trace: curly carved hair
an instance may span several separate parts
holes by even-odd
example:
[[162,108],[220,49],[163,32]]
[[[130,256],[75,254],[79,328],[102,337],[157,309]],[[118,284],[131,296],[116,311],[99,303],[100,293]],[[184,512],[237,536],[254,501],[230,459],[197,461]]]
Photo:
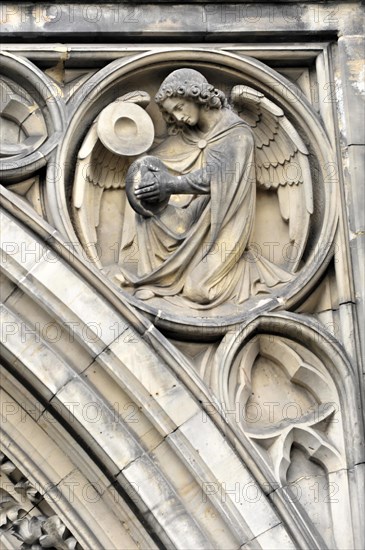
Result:
[[203,105],[208,109],[215,109],[230,108],[224,93],[210,84],[202,74],[195,70],[186,68],[176,70],[169,74],[162,83],[154,99],[158,105],[167,124],[169,133],[176,133],[184,128],[184,124],[178,122],[163,108],[162,103],[168,98],[178,97],[188,99],[193,101],[199,105]]

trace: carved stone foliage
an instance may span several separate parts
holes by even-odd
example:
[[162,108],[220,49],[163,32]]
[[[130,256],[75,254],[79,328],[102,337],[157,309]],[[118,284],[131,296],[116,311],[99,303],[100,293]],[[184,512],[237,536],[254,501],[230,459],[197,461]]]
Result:
[[45,502],[41,494],[21,472],[4,454],[0,453],[0,476],[1,481],[0,492],[0,539],[6,548],[18,548],[22,550],[37,550],[43,548],[52,548],[58,550],[81,550],[81,547],[58,516],[53,511],[47,502]]

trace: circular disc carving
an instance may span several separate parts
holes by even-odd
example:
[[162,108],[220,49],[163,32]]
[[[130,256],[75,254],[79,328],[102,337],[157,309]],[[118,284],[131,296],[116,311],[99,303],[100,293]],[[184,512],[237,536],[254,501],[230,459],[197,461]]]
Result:
[[127,156],[132,156],[144,153],[151,147],[154,137],[154,127],[151,119],[144,109],[136,104],[125,102],[115,102],[104,109],[98,119],[97,128],[98,135],[104,146],[111,151],[117,154]]

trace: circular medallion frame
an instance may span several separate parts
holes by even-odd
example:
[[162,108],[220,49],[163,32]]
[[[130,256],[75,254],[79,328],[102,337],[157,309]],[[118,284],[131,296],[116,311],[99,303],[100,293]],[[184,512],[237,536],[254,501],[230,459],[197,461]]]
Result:
[[[66,125],[66,115],[65,106],[60,88],[43,72],[27,59],[18,57],[7,52],[0,52],[1,74],[24,90],[33,100],[42,114],[46,129],[44,138],[31,135],[31,128],[27,128],[29,146],[19,148],[19,154],[14,154],[0,159],[0,176],[4,184],[16,182],[31,176],[46,164],[59,145]],[[34,112],[30,112],[28,120],[29,124]],[[22,121],[23,127],[26,121]]]
[[84,138],[86,130],[105,107],[120,95],[120,89],[128,89],[128,83],[140,75],[169,72],[175,69],[188,66],[215,75],[215,80],[225,79],[245,84],[259,91],[281,107],[287,116],[305,138],[316,164],[317,178],[315,184],[321,186],[321,200],[315,201],[314,206],[318,222],[312,233],[303,264],[294,279],[274,294],[252,298],[241,305],[232,307],[229,313],[207,315],[206,311],[192,311],[189,315],[179,309],[154,307],[122,290],[120,296],[152,320],[157,327],[176,337],[211,340],[227,332],[230,327],[268,312],[294,308],[309,294],[323,274],[333,254],[333,243],[337,222],[337,190],[334,182],[328,181],[326,167],[333,159],[333,152],[324,128],[313,108],[300,92],[295,90],[290,82],[273,70],[255,59],[215,50],[175,48],[164,49],[114,61],[94,75],[88,82],[87,89],[80,89],[75,96],[69,125],[58,153],[57,161],[62,168],[63,181],[56,187],[50,179],[48,192],[55,194],[59,217],[59,229],[73,241],[77,238],[71,219],[66,198],[70,192],[66,185],[71,173],[68,158],[74,157]]

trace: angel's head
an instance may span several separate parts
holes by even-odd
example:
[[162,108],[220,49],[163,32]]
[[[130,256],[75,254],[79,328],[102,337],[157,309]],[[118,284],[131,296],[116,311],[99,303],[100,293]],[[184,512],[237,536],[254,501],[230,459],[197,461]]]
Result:
[[202,74],[195,70],[186,68],[173,71],[162,83],[155,97],[155,101],[159,106],[162,113],[167,123],[168,127],[170,133],[175,133],[185,125],[194,126],[198,123],[201,109],[221,109],[229,106],[224,93],[210,84]]

